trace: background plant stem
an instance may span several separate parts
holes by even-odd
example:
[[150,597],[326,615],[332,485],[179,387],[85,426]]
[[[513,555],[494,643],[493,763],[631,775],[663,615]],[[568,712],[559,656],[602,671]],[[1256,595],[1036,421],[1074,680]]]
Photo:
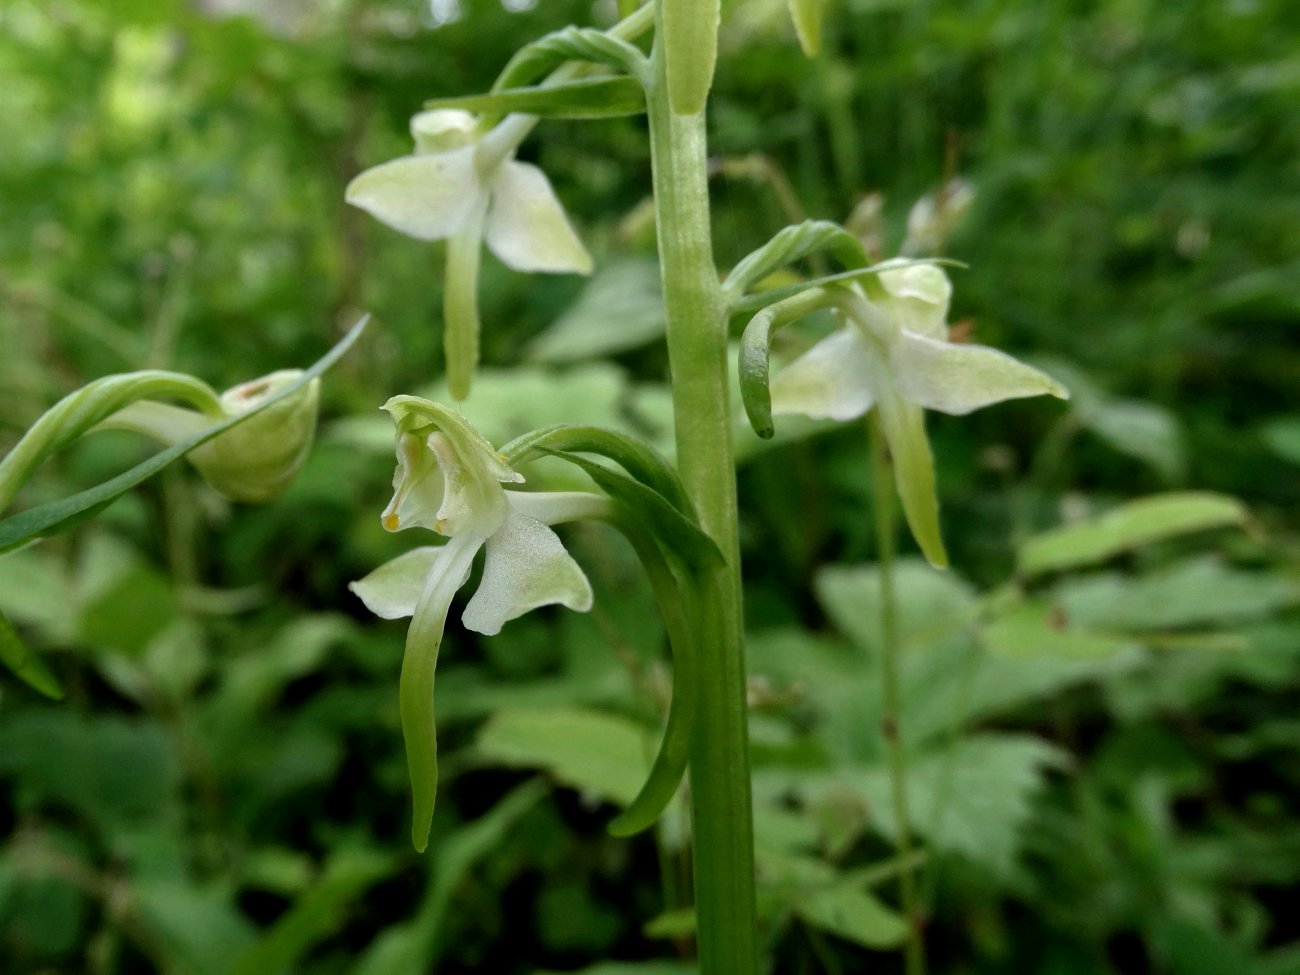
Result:
[[[898,632],[896,595],[893,575],[895,552],[894,498],[894,476],[883,431],[874,411],[868,418],[874,515],[880,584],[881,675],[884,707],[881,724],[889,760],[891,799],[897,834],[897,850],[902,864],[911,863],[911,830],[906,777],[906,754],[901,738],[900,646]],[[907,975],[924,975],[926,967],[921,905],[913,866],[905,865],[899,872],[900,895],[909,930],[905,951]]]
[[680,474],[703,526],[725,554],[726,564],[701,580],[699,707],[690,766],[694,845],[693,852],[700,968],[702,975],[749,975],[758,969],[750,772],[742,637],[737,509],[724,312],[712,252],[707,180],[707,149],[704,114],[674,115],[669,108],[661,46],[654,51],[655,81],[648,94],[655,202]]

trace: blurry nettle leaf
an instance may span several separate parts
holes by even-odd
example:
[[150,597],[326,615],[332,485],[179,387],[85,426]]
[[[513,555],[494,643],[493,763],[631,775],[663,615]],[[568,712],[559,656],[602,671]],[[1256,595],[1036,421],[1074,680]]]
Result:
[[1264,442],[1276,456],[1293,464],[1300,465],[1300,416],[1291,415],[1275,418],[1264,425],[1261,431]]
[[642,346],[663,336],[665,324],[659,267],[653,259],[629,258],[602,267],[585,287],[574,304],[530,344],[527,354],[530,359],[543,362],[567,362],[622,353]]
[[1178,492],[1143,498],[1123,504],[1102,515],[1040,534],[1027,540],[1018,551],[1018,568],[1023,575],[1031,576],[1098,563],[1121,553],[1172,537],[1222,527],[1243,525],[1249,516],[1245,507],[1237,498],[1206,492]]
[[590,795],[625,806],[635,798],[645,779],[652,747],[650,730],[625,718],[590,710],[557,708],[530,710],[521,709],[498,712],[482,727],[476,741],[477,748],[486,758],[509,766],[544,769],[560,783]]
[[1113,449],[1147,464],[1167,481],[1175,481],[1182,477],[1186,468],[1185,432],[1174,412],[1156,404],[1140,400],[1113,396],[1096,386],[1083,371],[1068,363],[1052,360],[1050,370],[1069,386],[1072,394],[1072,407],[1070,419],[1097,436]]

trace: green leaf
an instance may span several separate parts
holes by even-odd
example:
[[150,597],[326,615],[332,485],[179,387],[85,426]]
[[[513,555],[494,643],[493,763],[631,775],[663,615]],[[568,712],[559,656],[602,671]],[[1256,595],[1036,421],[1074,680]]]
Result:
[[433,99],[425,103],[425,109],[444,109],[455,108],[477,113],[498,115],[521,113],[550,118],[577,119],[594,119],[637,115],[646,112],[645,94],[641,84],[632,77],[613,77],[580,79],[563,83],[502,89],[482,94]]
[[231,960],[240,956],[255,940],[254,928],[233,905],[228,894],[215,888],[202,888],[175,881],[143,881],[131,886],[129,894],[133,918],[149,936],[149,943],[162,949],[155,959],[161,969],[203,975],[229,975]]
[[476,740],[477,749],[489,760],[513,767],[544,769],[562,784],[622,806],[628,806],[638,794],[649,767],[649,745],[647,729],[627,719],[595,711],[572,708],[518,709],[499,712],[483,725]]
[[120,496],[194,449],[257,415],[263,410],[293,395],[334,365],[357,340],[369,322],[368,314],[360,320],[335,346],[294,382],[251,409],[214,426],[201,434],[158,453],[127,471],[92,488],[65,499],[41,505],[0,521],[0,552],[10,551],[32,539],[57,533],[91,517]]
[[60,684],[38,655],[27,647],[4,613],[0,610],[0,662],[28,685],[51,699],[60,700],[64,694]]
[[284,972],[299,970],[299,962],[314,945],[340,927],[350,906],[357,901],[361,893],[391,872],[393,861],[391,856],[368,851],[345,848],[333,856],[317,882],[254,944],[239,956],[230,970],[231,975],[279,975]]
[[634,258],[615,261],[601,267],[568,309],[528,346],[527,358],[542,362],[568,362],[611,355],[638,348],[661,337],[666,328],[658,263],[654,260]]
[[1129,550],[1171,537],[1216,528],[1244,524],[1248,513],[1243,503],[1234,497],[1206,492],[1177,492],[1147,497],[1123,504],[1100,516],[1040,534],[1025,541],[1018,551],[1018,568],[1023,575],[1030,576],[1097,563]]
[[696,115],[704,110],[712,83],[717,53],[717,39],[721,13],[721,0],[659,0],[661,37],[657,41],[662,47],[670,108],[675,115]]
[[825,0],[789,0],[789,9],[800,45],[805,55],[810,58],[816,58],[820,51],[821,27]]
[[441,947],[447,942],[442,935],[443,918],[454,896],[477,863],[502,845],[511,829],[547,793],[545,783],[540,780],[530,780],[509,793],[486,813],[473,819],[449,834],[440,835],[435,839],[436,853],[430,860],[429,880],[418,912],[411,921],[385,930],[359,959],[353,975],[420,975],[432,971]]
[[1261,431],[1264,442],[1276,456],[1293,464],[1300,465],[1300,416],[1290,415],[1275,418],[1265,424]]
[[1134,645],[1135,641],[1130,637],[1078,630],[1068,625],[1066,614],[1058,607],[1046,602],[1032,601],[1017,605],[1008,612],[991,620],[980,632],[982,645],[992,654],[1009,657],[1048,655],[1082,658],[1109,656]]
[[715,542],[690,517],[674,506],[659,492],[638,480],[572,453],[560,451],[547,451],[578,466],[591,477],[594,482],[633,517],[644,522],[655,539],[667,553],[673,554],[694,573],[723,564],[725,559]]
[[907,936],[908,926],[904,917],[886,906],[875,896],[851,883],[841,883],[832,887],[802,892],[794,906],[795,914],[806,923],[816,928],[864,947],[877,950],[893,948],[903,943]]

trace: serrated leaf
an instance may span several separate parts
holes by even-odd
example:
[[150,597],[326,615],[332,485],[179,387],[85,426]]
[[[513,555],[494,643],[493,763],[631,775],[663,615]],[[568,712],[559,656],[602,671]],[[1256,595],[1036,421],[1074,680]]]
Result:
[[1023,575],[1031,576],[1098,563],[1121,553],[1164,539],[1215,528],[1245,524],[1248,512],[1237,498],[1208,492],[1176,492],[1139,499],[1123,504],[1102,515],[1034,536],[1022,544],[1018,553],[1018,568]]
[[500,115],[522,113],[549,118],[576,119],[592,119],[620,117],[642,114],[646,111],[645,94],[639,82],[629,76],[581,79],[564,83],[512,88],[474,95],[433,99],[425,103],[425,109],[444,109],[455,108],[477,113]]
[[649,767],[646,729],[627,719],[595,711],[572,708],[520,709],[497,712],[480,730],[476,740],[477,749],[488,759],[510,766],[545,770],[562,784],[622,806],[629,805],[638,793]]
[[645,259],[624,259],[601,267],[583,289],[578,298],[554,323],[529,344],[527,355],[530,359],[543,362],[567,362],[616,354],[640,347],[661,337],[666,327],[658,262]]
[[904,917],[884,905],[878,898],[850,883],[842,883],[832,887],[802,892],[794,906],[795,914],[807,924],[863,947],[878,950],[893,948],[903,943],[907,936],[908,926]]
[[1046,655],[1077,658],[1106,657],[1133,646],[1135,642],[1131,637],[1080,630],[1067,625],[1067,616],[1059,607],[1044,601],[1029,601],[1015,606],[1009,611],[989,621],[980,631],[981,644],[992,654],[1012,658]]
[[162,958],[156,959],[192,975],[229,975],[231,959],[237,957],[252,944],[255,936],[253,927],[234,906],[225,891],[188,885],[174,881],[145,881],[132,885],[129,893],[133,919],[148,933],[151,943],[162,947]]
[[254,407],[210,428],[202,433],[156,454],[127,471],[94,487],[67,498],[35,507],[0,521],[0,552],[10,551],[32,539],[65,530],[93,516],[120,496],[194,449],[242,423],[295,393],[334,365],[361,335],[370,320],[366,315],[332,348],[296,380]]

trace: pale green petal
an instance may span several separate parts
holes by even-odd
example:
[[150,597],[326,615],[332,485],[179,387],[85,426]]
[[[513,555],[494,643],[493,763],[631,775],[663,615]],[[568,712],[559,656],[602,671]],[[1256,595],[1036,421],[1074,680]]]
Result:
[[350,583],[348,588],[357,595],[371,612],[384,619],[394,619],[411,616],[442,548],[438,546],[427,546],[414,549],[380,566],[361,579]]
[[862,416],[871,408],[874,398],[871,376],[871,348],[867,340],[855,329],[850,327],[837,330],[777,374],[770,386],[773,414],[799,413],[814,417],[847,420]]
[[410,131],[415,142],[417,153],[424,154],[443,152],[456,149],[469,144],[473,139],[476,127],[476,118],[468,112],[457,109],[442,109],[421,112],[411,118]]
[[[946,567],[948,563],[941,533],[932,453],[925,430],[923,409],[899,396],[893,389],[882,388],[877,406],[880,419],[894,467],[896,484],[906,519],[915,540],[928,561],[936,567]],[[886,379],[881,386],[889,386]]]
[[451,152],[403,157],[365,171],[352,180],[345,192],[346,201],[365,210],[390,227],[417,239],[436,240],[454,236],[473,215],[485,192],[474,168],[474,146],[468,146]]
[[1047,394],[1068,399],[1068,392],[1052,378],[1004,353],[988,347],[936,341],[916,334],[904,332],[889,351],[896,386],[902,395],[922,407],[956,415],[962,415],[991,404],[1010,399]]
[[890,312],[904,329],[933,339],[946,339],[948,333],[946,321],[952,290],[950,281],[941,267],[920,263],[881,272],[878,281],[888,296],[885,301]]
[[461,536],[441,548],[416,604],[408,633],[399,684],[399,707],[413,797],[412,840],[415,850],[423,852],[426,847],[434,807],[438,777],[436,722],[434,711],[434,678],[447,614],[453,594],[464,582],[476,553],[484,540],[478,536]]
[[497,634],[505,622],[539,606],[558,603],[580,612],[590,609],[593,597],[589,582],[579,566],[568,554],[556,534],[540,522],[511,510],[501,527],[487,542],[485,564],[480,586],[464,611],[462,622],[468,628],[487,635]]
[[503,263],[518,271],[590,274],[593,265],[591,258],[570,224],[545,175],[536,166],[509,160],[501,166],[492,183],[490,208],[487,219],[486,240],[489,248]]
[[394,494],[381,516],[381,523],[387,531],[397,531],[413,527],[435,530],[445,493],[445,476],[431,448],[428,434],[398,431],[396,442],[397,465],[393,480]]
[[569,521],[601,519],[609,516],[613,510],[609,497],[591,492],[545,492],[507,491],[505,495],[508,502],[516,512],[547,525],[553,525]]

